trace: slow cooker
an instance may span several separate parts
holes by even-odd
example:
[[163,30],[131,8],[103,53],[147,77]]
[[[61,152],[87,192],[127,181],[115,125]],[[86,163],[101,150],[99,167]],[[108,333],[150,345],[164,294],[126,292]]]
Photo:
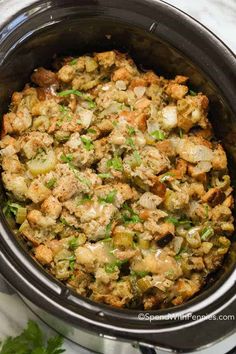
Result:
[[[221,139],[228,153],[231,175],[233,179],[236,168],[236,151],[234,144],[236,133],[236,60],[234,54],[214,35],[193,19],[182,12],[162,1],[146,0],[41,0],[32,2],[29,6],[21,9],[0,26],[0,113],[6,112],[12,92],[23,88],[35,67],[42,66],[49,67],[54,55],[69,55],[116,49],[129,53],[142,68],[155,70],[159,74],[171,77],[178,73],[190,77],[190,83],[192,87],[205,93],[210,99],[210,119],[214,127],[217,137]],[[235,330],[235,320],[214,320],[217,316],[236,314],[236,294],[235,239],[230,252],[227,256],[222,267],[209,278],[205,287],[201,293],[183,305],[173,308],[147,312],[135,310],[120,310],[93,302],[76,294],[53,278],[31,259],[24,248],[13,235],[2,213],[0,213],[0,269],[4,277],[21,295],[29,306],[45,321],[62,334],[83,346],[100,353],[155,353],[159,350],[173,352],[191,352],[204,349],[230,336]],[[1,203],[5,195],[2,190]]]

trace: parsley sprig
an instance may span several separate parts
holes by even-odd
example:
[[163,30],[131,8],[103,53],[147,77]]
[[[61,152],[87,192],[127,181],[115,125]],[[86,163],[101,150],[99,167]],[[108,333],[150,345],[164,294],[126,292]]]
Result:
[[47,343],[42,332],[37,323],[29,319],[26,329],[18,336],[14,338],[13,337],[9,337],[4,341],[1,349],[0,354],[60,354],[66,351],[61,348],[63,343],[63,339],[61,336],[57,336],[49,338]]

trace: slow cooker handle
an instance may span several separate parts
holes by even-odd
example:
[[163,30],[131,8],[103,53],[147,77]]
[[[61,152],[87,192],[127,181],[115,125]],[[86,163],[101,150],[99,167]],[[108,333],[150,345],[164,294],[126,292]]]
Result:
[[148,347],[142,346],[144,345],[140,345],[139,348],[141,353],[144,354],[156,354],[156,353],[155,349]]

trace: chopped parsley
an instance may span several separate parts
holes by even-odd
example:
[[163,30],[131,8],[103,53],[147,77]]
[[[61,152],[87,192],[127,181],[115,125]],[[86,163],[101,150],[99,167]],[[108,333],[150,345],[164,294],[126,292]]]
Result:
[[70,61],[69,64],[69,65],[73,65],[72,66],[77,64],[78,59],[74,59]]
[[135,223],[141,222],[141,220],[137,213],[125,203],[124,203],[122,207],[121,215],[121,219],[124,224]]
[[60,108],[61,115],[58,120],[56,124],[57,126],[61,127],[64,121],[65,118],[69,123],[71,121],[73,117],[72,118],[71,112],[68,107],[64,106],[65,105],[60,105],[60,106],[59,110]]
[[197,94],[195,91],[191,90],[189,90],[189,94],[192,96],[196,96]]
[[74,237],[68,242],[70,243],[68,243],[70,250],[74,251],[78,246],[78,238]]
[[65,90],[58,93],[58,96],[63,97],[67,96],[71,94],[78,95],[76,96],[82,97],[84,95],[81,91],[70,89],[66,90]]
[[82,183],[88,186],[89,188],[91,185],[91,181],[89,179],[79,176],[76,170],[74,168],[73,171],[75,175],[76,178]]
[[116,195],[116,191],[114,190],[110,192],[107,196],[103,197],[99,197],[99,202],[102,203],[113,203],[115,200]]
[[142,161],[140,154],[136,151],[133,152],[133,156],[135,160],[135,162],[139,165],[141,165]]
[[60,158],[61,160],[62,161],[66,163],[71,163],[73,159],[73,155],[71,154],[66,154],[68,155],[62,154]]
[[95,129],[89,128],[87,131],[87,133],[94,134],[98,133],[97,132]]
[[161,130],[157,130],[153,132],[152,131],[151,135],[154,139],[159,140],[163,140],[165,139],[165,135],[164,132],[160,131]]
[[107,167],[112,168],[118,171],[123,171],[123,166],[121,157],[115,156],[114,158],[107,161]]
[[127,262],[127,260],[122,260],[124,261],[118,260],[117,260],[112,263],[106,264],[105,267],[105,271],[108,273],[114,273],[117,269],[117,268],[119,269],[123,264]]
[[79,200],[78,205],[81,205],[87,202],[92,200],[92,197],[90,195],[86,194]]
[[69,266],[70,270],[72,270],[73,272],[75,265],[76,257],[74,256],[70,256],[69,259]]
[[94,109],[96,107],[96,103],[91,99],[92,98],[86,97],[87,103],[88,101],[89,109]]
[[89,138],[83,137],[83,136],[80,138],[84,146],[87,151],[90,151],[95,148],[94,147],[92,140]]
[[47,183],[46,181],[45,185],[48,189],[52,189],[57,181],[57,179],[56,178],[51,178]]
[[128,133],[130,136],[135,135],[135,130],[132,126],[128,126],[127,129]]
[[66,226],[73,227],[73,226],[68,223],[66,219],[62,218],[60,218],[60,222],[64,225]]
[[183,136],[183,131],[180,127],[179,129],[179,136],[182,140]]
[[135,147],[134,140],[130,137],[126,139],[126,144],[130,146],[131,148],[135,149]]
[[105,232],[105,237],[106,239],[110,238],[111,232],[112,222],[110,222],[110,223],[106,225]]

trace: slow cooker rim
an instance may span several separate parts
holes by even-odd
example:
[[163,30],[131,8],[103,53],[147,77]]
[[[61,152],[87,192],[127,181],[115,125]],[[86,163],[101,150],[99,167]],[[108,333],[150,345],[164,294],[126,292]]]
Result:
[[[169,7],[173,9],[179,13],[177,14],[183,16],[183,14],[188,17],[189,17],[189,16],[172,6],[162,1],[158,1],[158,3],[165,3]],[[219,40],[223,48],[222,49],[222,54],[226,55],[225,54],[225,49],[229,50],[223,43],[222,41],[221,41],[217,38],[211,33],[214,37],[216,42]],[[31,9],[31,7],[37,5],[37,3],[43,3],[40,1],[37,2],[31,5],[27,8],[21,11],[23,12],[28,11],[26,10]],[[205,27],[202,26],[193,19],[190,17],[194,22],[197,27],[200,25],[202,27],[203,27],[206,35],[206,37],[208,32],[207,32]],[[144,2],[154,5],[154,3],[153,1],[147,0]],[[234,276],[235,272],[231,274],[230,278],[232,282],[233,278],[231,276]],[[235,56],[234,55],[230,50],[230,54],[233,55],[233,56],[235,60]],[[1,215],[2,222],[4,222],[3,216]],[[12,234],[10,230],[8,230],[8,234]],[[186,307],[190,307],[187,305],[190,303],[189,301],[186,305]],[[9,23],[10,23],[12,19],[10,19]],[[135,2],[140,2],[139,0]],[[155,3],[156,6],[158,4],[156,3]],[[15,14],[18,15],[19,15],[19,13]],[[15,18],[16,16],[12,17]],[[119,310],[122,311],[123,313],[123,310]],[[173,310],[173,308],[170,309]],[[13,237],[15,236],[10,236]],[[124,329],[123,327],[122,330]],[[218,49],[220,49],[219,47]]]

